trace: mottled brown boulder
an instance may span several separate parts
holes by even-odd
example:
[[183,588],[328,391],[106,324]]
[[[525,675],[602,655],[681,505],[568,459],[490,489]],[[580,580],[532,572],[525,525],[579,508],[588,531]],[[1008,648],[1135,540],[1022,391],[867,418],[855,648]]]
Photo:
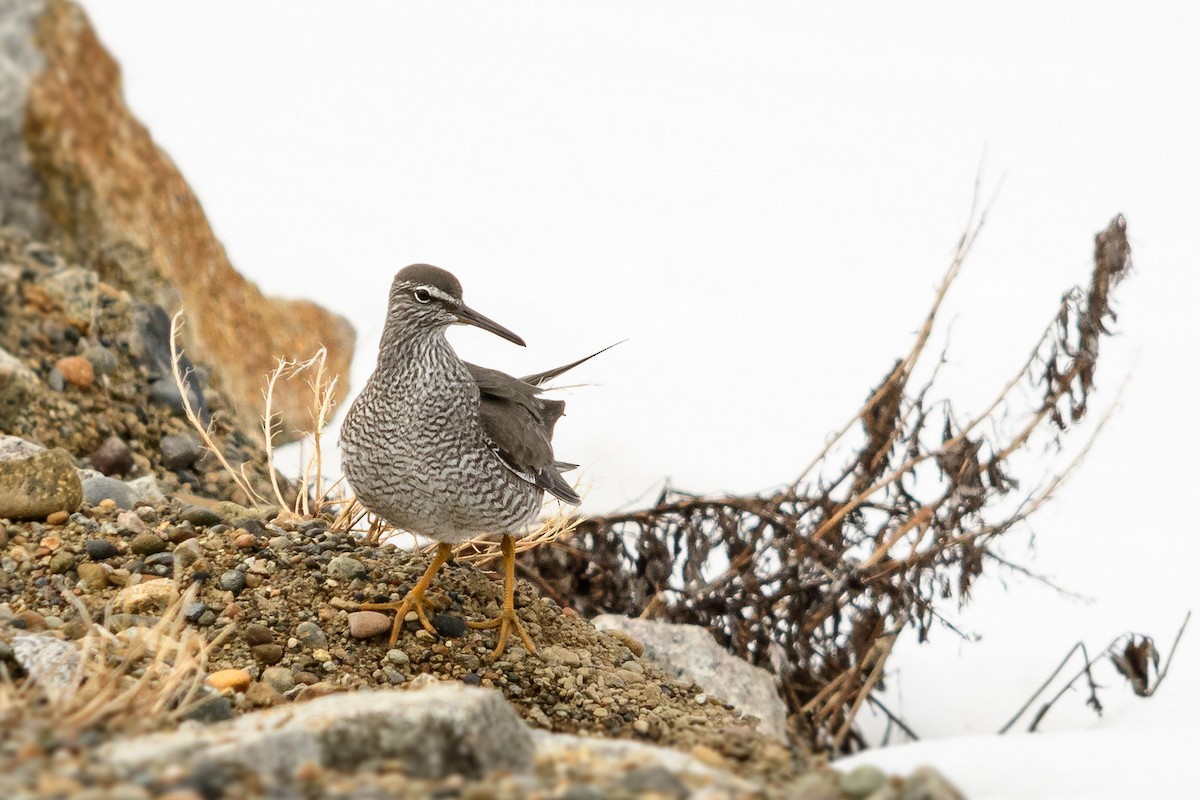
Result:
[[[0,123],[0,224],[25,224],[57,242],[71,259],[98,266],[101,279],[171,311],[183,307],[188,323],[184,332],[189,355],[214,367],[214,376],[231,395],[247,428],[254,426],[262,413],[262,387],[278,357],[308,358],[321,346],[327,347],[331,373],[347,376],[355,336],[348,321],[309,302],[268,298],[235,271],[186,180],[124,104],[119,66],[103,47],[79,6],[65,0],[4,0],[0,7],[0,33],[7,45],[0,59],[0,116],[16,113]],[[311,391],[302,379],[276,388],[276,411],[282,415],[282,432],[309,427]],[[337,382],[342,397],[347,382]]]

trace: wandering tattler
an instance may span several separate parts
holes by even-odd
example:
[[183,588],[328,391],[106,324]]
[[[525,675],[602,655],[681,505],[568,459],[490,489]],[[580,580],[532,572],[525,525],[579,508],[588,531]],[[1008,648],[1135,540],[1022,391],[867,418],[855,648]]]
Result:
[[361,609],[395,611],[390,643],[395,644],[407,612],[415,611],[423,628],[434,634],[425,594],[439,568],[450,558],[452,545],[483,533],[501,533],[504,564],[504,605],[498,618],[468,624],[476,628],[500,628],[494,658],[501,654],[513,629],[530,652],[537,651],[514,609],[515,549],[513,536],[538,513],[545,491],[571,505],[581,499],[560,473],[576,466],[555,461],[550,440],[565,403],[540,397],[541,384],[592,357],[521,379],[461,361],[444,336],[449,325],[459,323],[474,325],[524,347],[522,338],[464,304],[461,283],[448,271],[418,263],[401,269],[393,280],[376,369],[350,408],[340,432],[343,470],[363,507],[397,527],[438,541],[437,553],[418,583],[398,602],[363,604]]

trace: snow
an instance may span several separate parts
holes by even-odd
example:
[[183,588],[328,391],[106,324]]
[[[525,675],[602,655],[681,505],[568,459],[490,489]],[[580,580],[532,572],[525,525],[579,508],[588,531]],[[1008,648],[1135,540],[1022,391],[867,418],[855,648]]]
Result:
[[[1200,448],[1196,411],[1196,221],[1200,216],[1200,58],[1197,4],[1088,2],[925,5],[671,2],[404,4],[83,0],[102,38],[123,64],[128,101],[190,180],[236,266],[270,294],[313,297],[354,321],[361,339],[350,383],[357,389],[372,368],[388,281],[400,266],[424,259],[456,272],[472,305],[526,338],[527,351],[475,331],[455,331],[454,344],[470,360],[524,375],[628,338],[574,376],[555,444],[562,459],[582,463],[591,511],[650,502],[666,479],[689,491],[754,491],[788,482],[909,346],[962,228],[981,163],[984,198],[995,197],[985,230],[947,304],[932,344],[951,343],[943,390],[964,413],[981,408],[1029,350],[1066,288],[1087,278],[1094,236],[1119,211],[1127,216],[1136,272],[1117,292],[1118,336],[1105,340],[1093,412],[1103,412],[1131,373],[1119,411],[1073,480],[1024,532],[1011,533],[1004,553],[1085,599],[1068,596],[997,569],[977,583],[972,602],[950,619],[978,642],[938,629],[926,645],[902,638],[889,665],[886,701],[923,739],[857,757],[898,768],[931,760],[977,797],[1184,796],[1197,735],[1200,622],[1195,621],[1159,697],[1137,699],[1109,669],[1099,722],[1076,695],[1062,698],[1036,734],[992,735],[1081,638],[1094,653],[1127,629],[1152,634],[1164,653],[1188,608],[1200,611],[1194,455]],[[884,725],[864,711],[863,727],[877,739]]]
[[1155,698],[1125,705],[1098,724],[1083,729],[1001,735],[968,735],[877,749],[837,761],[836,767],[847,768],[870,763],[888,771],[906,774],[922,764],[936,767],[973,800],[1024,800],[1031,797],[1049,800],[1098,800],[1139,797],[1195,797],[1199,791],[1192,758],[1200,735],[1200,689],[1169,679]]

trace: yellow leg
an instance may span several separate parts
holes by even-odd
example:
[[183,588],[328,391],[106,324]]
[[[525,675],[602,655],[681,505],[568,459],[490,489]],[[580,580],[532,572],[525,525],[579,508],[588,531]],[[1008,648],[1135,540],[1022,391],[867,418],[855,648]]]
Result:
[[440,567],[451,557],[451,545],[447,543],[440,543],[434,558],[425,572],[413,588],[398,602],[362,604],[359,610],[394,611],[395,615],[388,646],[396,644],[405,617],[410,610],[415,610],[422,626],[432,634],[437,635],[436,630],[428,618],[426,610],[429,604],[425,599],[425,594]]
[[514,606],[515,576],[515,546],[513,538],[507,534],[502,537],[501,547],[504,561],[505,576],[504,583],[504,603],[502,612],[498,617],[480,622],[468,622],[469,626],[476,629],[484,629],[499,628],[498,643],[492,655],[493,659],[498,659],[503,653],[511,632],[515,630],[529,653],[536,653],[537,649],[517,615]]

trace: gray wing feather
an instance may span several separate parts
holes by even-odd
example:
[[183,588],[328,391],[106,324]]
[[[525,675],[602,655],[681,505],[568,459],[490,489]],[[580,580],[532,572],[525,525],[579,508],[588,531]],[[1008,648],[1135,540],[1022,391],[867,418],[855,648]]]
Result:
[[467,367],[480,390],[480,421],[484,434],[499,457],[518,476],[567,503],[577,504],[582,500],[558,472],[565,466],[554,459],[551,441],[555,424],[563,414],[565,402],[540,398],[537,386],[498,371],[467,363]]

